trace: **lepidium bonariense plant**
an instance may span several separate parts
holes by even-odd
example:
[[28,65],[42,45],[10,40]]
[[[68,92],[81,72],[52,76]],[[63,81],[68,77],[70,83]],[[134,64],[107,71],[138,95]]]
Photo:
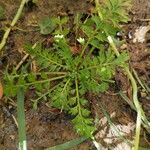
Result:
[[[72,122],[77,132],[84,136],[91,137],[96,130],[93,117],[90,110],[90,104],[84,95],[88,92],[93,92],[95,93],[104,92],[109,89],[109,84],[113,82],[112,78],[115,73],[116,68],[125,66],[128,59],[128,53],[122,52],[117,58],[107,42],[107,33],[115,39],[116,32],[120,31],[119,22],[127,22],[127,15],[124,8],[128,1],[120,0],[109,0],[102,4],[100,8],[102,13],[107,17],[102,20],[99,18],[98,11],[96,11],[83,21],[82,15],[78,15],[75,19],[74,26],[71,30],[68,27],[68,17],[61,18],[53,17],[47,19],[40,22],[41,34],[51,34],[52,42],[50,48],[45,48],[41,42],[34,48],[30,45],[25,46],[26,51],[32,56],[39,66],[39,72],[33,73],[26,70],[28,64],[19,71],[13,70],[11,74],[6,71],[5,74],[5,95],[14,97],[19,86],[23,87],[26,92],[32,88],[37,93],[38,97],[37,99],[33,100],[34,107],[37,107],[37,103],[42,99],[49,101],[51,106],[67,112],[73,116]],[[72,39],[72,35],[74,35]]]

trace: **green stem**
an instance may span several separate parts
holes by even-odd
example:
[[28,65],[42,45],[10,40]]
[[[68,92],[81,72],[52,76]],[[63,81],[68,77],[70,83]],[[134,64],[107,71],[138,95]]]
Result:
[[44,57],[44,55],[38,55],[42,57],[43,57],[43,58],[51,63],[58,65],[56,66],[64,67],[64,65],[59,64],[59,63],[52,60],[47,57]]
[[[65,84],[65,85],[61,93],[62,95],[66,89],[68,84],[69,84],[70,80],[70,77]],[[64,107],[62,104],[61,113]]]
[[91,39],[90,37],[87,42],[83,48],[81,53],[80,56],[81,57],[82,57],[89,43]]
[[95,48],[96,47],[92,47],[88,54],[86,55],[89,56],[90,56]]
[[20,84],[16,85],[17,87],[24,86],[28,86],[41,83],[48,82],[61,79],[65,77],[65,75],[63,76],[61,76],[48,79],[37,81],[31,83],[27,83],[23,85],[24,84],[18,85]]
[[99,0],[95,0],[96,8],[96,9],[101,20],[103,20],[103,16],[100,10],[100,5]]
[[82,117],[81,108],[80,107],[80,103],[79,92],[78,85],[78,81],[77,76],[75,80],[76,92],[77,102],[79,115]]
[[26,150],[27,146],[26,141],[26,134],[25,119],[25,114],[24,109],[25,111],[24,106],[24,91],[22,87],[19,87],[17,93],[17,108],[18,124],[19,140],[19,150]]
[[1,52],[6,43],[7,39],[12,28],[12,26],[13,28],[20,17],[21,14],[23,9],[26,2],[26,0],[22,0],[19,8],[14,18],[11,23],[9,28],[7,28],[7,29],[4,34],[4,35],[0,44],[0,52]]
[[[44,74],[51,75],[67,75],[67,72],[44,72]],[[21,75],[10,75],[10,77],[16,78],[20,76]],[[36,75],[41,75],[43,73],[39,72],[37,73],[33,73],[33,75],[38,76]],[[29,75],[29,74],[30,73],[27,73],[21,76],[26,77]]]
[[62,35],[63,33],[62,26],[60,16],[58,17],[59,19],[59,29]]
[[137,72],[132,68],[132,70],[134,74],[135,77],[140,85],[145,91],[149,96],[150,94],[146,87],[142,82],[138,76]]
[[64,91],[67,87],[67,86],[69,83],[71,79],[69,78],[66,83],[64,87],[62,92],[64,92]]
[[50,89],[45,93],[36,99],[32,101],[37,101],[37,102],[42,98],[47,95],[52,91],[57,88],[60,84],[60,83],[56,85]]

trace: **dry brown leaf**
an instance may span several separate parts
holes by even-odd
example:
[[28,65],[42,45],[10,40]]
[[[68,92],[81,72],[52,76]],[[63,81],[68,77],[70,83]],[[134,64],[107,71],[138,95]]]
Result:
[[3,87],[0,81],[0,100],[2,98],[3,94]]

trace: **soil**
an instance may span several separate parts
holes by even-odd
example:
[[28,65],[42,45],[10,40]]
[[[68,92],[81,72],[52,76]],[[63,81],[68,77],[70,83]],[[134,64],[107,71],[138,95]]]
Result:
[[[93,6],[89,0],[53,0],[49,1],[43,0],[38,0],[37,6],[30,3],[26,7],[20,19],[15,27],[12,31],[5,47],[3,56],[0,59],[0,68],[2,72],[7,65],[10,69],[18,64],[25,54],[24,49],[23,51],[24,44],[29,43],[34,44],[35,42],[40,40],[48,42],[48,36],[42,36],[37,29],[36,25],[38,21],[47,16],[64,16],[68,15],[71,20],[77,12],[89,13]],[[69,140],[79,137],[79,135],[73,130],[73,126],[70,122],[70,116],[64,113],[59,114],[57,111],[52,110],[43,102],[40,103],[37,110],[34,111],[30,100],[30,95],[26,95],[25,107],[26,111],[26,120],[27,132],[28,150],[43,150],[46,148],[63,143]],[[150,33],[147,33],[146,38],[146,42],[142,43],[133,43],[134,34],[136,29],[141,26],[150,25],[150,1],[146,0],[133,0],[133,7],[130,13],[131,21],[123,26],[124,30],[123,37],[128,41],[126,45],[129,51],[130,57],[130,64],[136,71],[139,77],[145,81],[150,86]],[[116,87],[110,87],[109,91],[105,93],[97,95],[90,93],[87,96],[92,105],[92,112],[97,115],[99,119],[103,117],[103,114],[100,107],[101,103],[105,106],[109,114],[115,112],[115,122],[122,124],[128,124],[128,122],[136,121],[136,113],[131,109],[127,103],[121,99],[121,97],[116,94],[120,88],[127,92],[129,97],[131,94],[131,87],[126,77],[119,69],[115,77],[116,81]],[[0,150],[16,150],[18,146],[17,126],[14,118],[16,118],[16,105],[15,100],[13,101],[3,102],[6,100],[0,100]],[[0,21],[0,27],[3,28],[10,23],[19,5],[20,0],[1,0],[0,3],[5,9],[5,18]],[[143,92],[140,88],[139,91],[139,98],[148,118],[150,119],[150,97]],[[95,148],[91,141],[87,141],[73,149],[76,150],[94,150]],[[145,132],[144,128],[141,137],[141,146],[150,147],[150,139],[144,134]],[[0,29],[0,38],[2,37],[3,31]],[[102,140],[96,139],[100,142]]]

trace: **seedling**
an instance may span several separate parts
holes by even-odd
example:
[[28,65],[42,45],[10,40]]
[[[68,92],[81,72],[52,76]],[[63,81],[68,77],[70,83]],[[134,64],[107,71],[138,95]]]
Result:
[[[93,134],[96,129],[94,126],[94,121],[90,109],[90,104],[85,95],[88,92],[98,93],[107,91],[110,83],[113,83],[112,78],[117,67],[122,67],[127,66],[126,62],[128,59],[128,54],[124,51],[116,58],[115,54],[108,42],[108,34],[115,39],[116,32],[120,31],[119,22],[126,22],[128,17],[124,7],[128,6],[130,1],[118,0],[109,0],[97,8],[101,9],[103,19],[100,18],[99,11],[95,10],[95,13],[91,14],[86,20],[82,21],[82,16],[76,17],[74,28],[70,29],[68,27],[68,17],[60,18],[51,18],[40,23],[41,33],[44,34],[51,34],[51,41],[50,48],[47,50],[41,42],[33,49],[31,45],[27,45],[25,48],[28,53],[33,56],[39,67],[39,72],[35,73],[28,72],[28,64],[19,71],[13,70],[11,74],[6,71],[5,76],[5,96],[16,96],[18,87],[23,87],[25,92],[34,88],[39,97],[35,100],[33,100],[35,108],[40,99],[49,100],[51,106],[67,112],[73,116],[72,122],[77,132],[87,137],[93,137]],[[70,38],[72,34],[75,38]]]

